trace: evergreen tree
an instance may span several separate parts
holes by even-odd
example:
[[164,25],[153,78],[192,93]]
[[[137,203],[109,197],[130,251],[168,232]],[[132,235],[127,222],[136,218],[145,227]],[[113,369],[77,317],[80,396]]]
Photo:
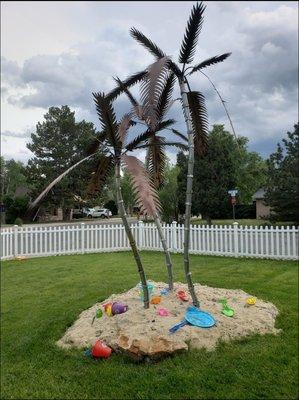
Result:
[[[246,146],[248,141],[244,136],[237,139],[227,131],[225,131],[223,125],[214,125],[212,130],[208,135],[208,150],[206,154],[198,158],[195,162],[193,200],[192,213],[195,215],[201,214],[210,224],[211,218],[225,218],[231,216],[231,206],[229,202],[228,190],[233,189],[239,189],[238,202],[251,203],[251,197],[256,190],[264,184],[265,180],[265,163],[257,153],[248,151]],[[184,191],[186,187],[187,161],[186,156],[182,153],[178,153],[177,164],[180,168],[178,179],[178,199],[180,212],[184,211]]]
[[293,132],[287,132],[287,138],[282,139],[282,143],[278,143],[276,152],[270,155],[269,159],[267,160],[268,172],[268,178],[266,186],[267,189],[265,198],[267,203],[271,208],[271,218],[275,221],[282,221],[299,222],[299,212],[298,208],[299,200],[299,195],[298,191],[299,187],[299,131],[298,124],[295,124]]
[[[85,121],[76,122],[75,115],[67,105],[60,107],[51,107],[44,116],[44,122],[39,122],[36,126],[36,132],[31,134],[31,143],[27,144],[28,149],[34,153],[34,157],[28,161],[27,172],[28,180],[36,183],[32,196],[34,197],[41,192],[43,188],[68,168],[84,157],[88,148],[94,140],[96,133],[93,124]],[[57,207],[62,207],[64,211],[64,217],[68,215],[67,210],[75,205],[74,195],[78,195],[84,199],[86,195],[87,184],[90,178],[90,174],[94,169],[94,160],[91,159],[76,169],[57,185],[53,187],[42,205],[52,210]]]

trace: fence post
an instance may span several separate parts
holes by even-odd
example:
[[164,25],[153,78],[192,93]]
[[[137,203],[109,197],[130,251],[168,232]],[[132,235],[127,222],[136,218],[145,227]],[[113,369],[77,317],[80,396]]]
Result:
[[138,225],[138,246],[140,250],[142,250],[144,246],[144,224],[142,220],[139,220]]
[[239,253],[238,250],[239,246],[238,229],[238,222],[234,222],[233,224],[234,228],[234,256],[237,257],[238,257]]
[[14,257],[17,257],[18,255],[18,225],[14,225],[13,229],[14,245]]
[[177,221],[173,221],[171,227],[172,234],[171,235],[172,240],[171,247],[174,252],[177,252]]
[[85,250],[85,224],[83,221],[81,224],[81,254],[84,254]]

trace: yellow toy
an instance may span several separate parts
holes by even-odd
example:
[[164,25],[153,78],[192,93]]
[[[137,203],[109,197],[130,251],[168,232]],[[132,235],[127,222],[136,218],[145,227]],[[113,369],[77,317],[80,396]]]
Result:
[[252,297],[248,298],[247,297],[246,303],[249,305],[255,305],[256,301],[256,298]]

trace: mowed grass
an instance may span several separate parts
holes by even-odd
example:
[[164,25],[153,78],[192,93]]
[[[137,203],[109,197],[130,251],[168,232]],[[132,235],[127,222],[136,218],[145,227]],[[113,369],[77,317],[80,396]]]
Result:
[[[271,223],[270,221],[259,219],[235,219],[237,220],[229,219],[224,219],[220,220],[214,219],[212,221],[212,225],[217,225],[221,226],[226,225],[233,225],[234,222],[238,222],[239,226],[262,226],[266,224],[266,225],[279,226],[295,226],[297,225],[292,222],[281,222]],[[192,219],[192,221],[191,221],[193,225],[207,225],[207,221],[203,219]]]
[[[273,302],[281,311],[275,326],[283,330],[280,335],[253,336],[242,340],[219,345],[215,351],[198,350],[175,356],[154,364],[136,364],[126,357],[114,354],[107,360],[94,361],[85,357],[82,351],[76,350],[63,351],[54,344],[76,319],[80,312],[98,301],[102,301],[111,294],[126,290],[138,283],[138,276],[131,253],[123,252],[29,259],[25,261],[8,261],[2,263],[2,342],[1,353],[2,361],[1,390],[3,399],[297,399],[298,355],[297,284],[298,272],[296,262],[225,258],[202,256],[190,256],[194,281],[217,287],[240,288],[265,300]],[[141,252],[148,278],[165,281],[166,276],[162,253]],[[176,281],[184,281],[182,255],[173,255]]]

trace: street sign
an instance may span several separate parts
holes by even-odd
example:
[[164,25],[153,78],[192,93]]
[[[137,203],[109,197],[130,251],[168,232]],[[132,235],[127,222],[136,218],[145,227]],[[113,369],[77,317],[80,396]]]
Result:
[[231,203],[232,205],[236,205],[237,201],[236,202],[236,197],[232,196],[231,199]]
[[235,197],[238,192],[238,190],[229,190],[228,193],[229,194],[233,197]]

